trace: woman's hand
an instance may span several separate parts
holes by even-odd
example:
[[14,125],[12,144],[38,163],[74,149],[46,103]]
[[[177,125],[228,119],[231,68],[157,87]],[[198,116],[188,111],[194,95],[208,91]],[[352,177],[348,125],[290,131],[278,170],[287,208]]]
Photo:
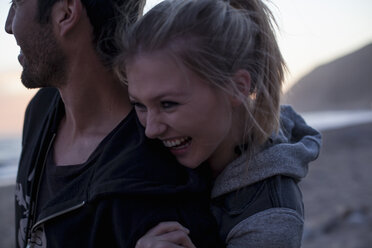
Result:
[[136,245],[136,248],[195,248],[188,235],[190,231],[177,222],[163,222],[148,231],[144,236],[139,239]]

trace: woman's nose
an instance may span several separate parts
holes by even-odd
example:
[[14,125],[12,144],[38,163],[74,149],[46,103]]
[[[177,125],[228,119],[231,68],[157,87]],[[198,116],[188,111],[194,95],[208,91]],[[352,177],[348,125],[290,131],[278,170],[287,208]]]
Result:
[[153,139],[158,138],[164,133],[166,129],[166,124],[161,121],[161,117],[157,114],[152,113],[148,113],[147,115],[145,131],[146,136]]

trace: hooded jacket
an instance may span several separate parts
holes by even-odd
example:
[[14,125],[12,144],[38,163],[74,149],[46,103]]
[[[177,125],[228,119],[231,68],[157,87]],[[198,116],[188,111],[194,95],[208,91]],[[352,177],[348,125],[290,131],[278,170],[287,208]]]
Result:
[[297,183],[307,175],[309,163],[317,158],[320,152],[321,136],[319,132],[307,125],[305,121],[289,106],[281,106],[280,129],[277,134],[273,134],[259,152],[248,162],[245,153],[227,166],[216,179],[212,191],[212,209],[220,228],[220,235],[229,248],[251,247],[258,248],[297,248],[301,246],[301,242],[304,220],[304,209],[302,201],[302,195]]
[[26,243],[32,247],[134,247],[137,240],[145,234],[148,229],[163,221],[177,221],[190,229],[191,238],[198,247],[218,247],[216,223],[209,209],[209,192],[204,179],[196,172],[179,165],[173,157],[157,141],[146,139],[144,132],[133,111],[110,133],[92,154],[88,166],[75,178],[62,188],[40,208],[37,201],[47,153],[51,148],[59,122],[64,113],[64,106],[58,91],[53,88],[44,88],[39,91],[29,104],[26,111],[22,144],[22,152],[18,171],[16,189],[16,234],[18,247],[25,247]]

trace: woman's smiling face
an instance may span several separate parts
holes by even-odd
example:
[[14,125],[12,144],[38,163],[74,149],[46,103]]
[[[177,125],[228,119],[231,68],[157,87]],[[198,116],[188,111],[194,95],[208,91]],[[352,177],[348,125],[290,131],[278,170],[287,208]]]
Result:
[[232,109],[229,98],[226,93],[209,84],[187,68],[179,63],[164,51],[157,51],[138,55],[126,65],[129,95],[140,121],[145,128],[146,136],[162,140],[163,144],[170,150],[180,163],[187,167],[194,168],[198,166],[204,161],[208,161],[212,168],[223,166],[232,160],[234,145],[234,138],[232,134]]

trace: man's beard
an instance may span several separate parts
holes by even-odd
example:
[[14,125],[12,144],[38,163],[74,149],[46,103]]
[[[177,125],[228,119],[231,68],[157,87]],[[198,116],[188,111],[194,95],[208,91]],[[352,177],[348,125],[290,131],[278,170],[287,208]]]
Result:
[[66,59],[62,50],[56,41],[53,32],[49,26],[44,26],[44,27],[29,44],[30,45],[25,47],[24,58],[23,71],[21,77],[22,82],[26,88],[55,87],[63,86],[65,84],[66,72]]

